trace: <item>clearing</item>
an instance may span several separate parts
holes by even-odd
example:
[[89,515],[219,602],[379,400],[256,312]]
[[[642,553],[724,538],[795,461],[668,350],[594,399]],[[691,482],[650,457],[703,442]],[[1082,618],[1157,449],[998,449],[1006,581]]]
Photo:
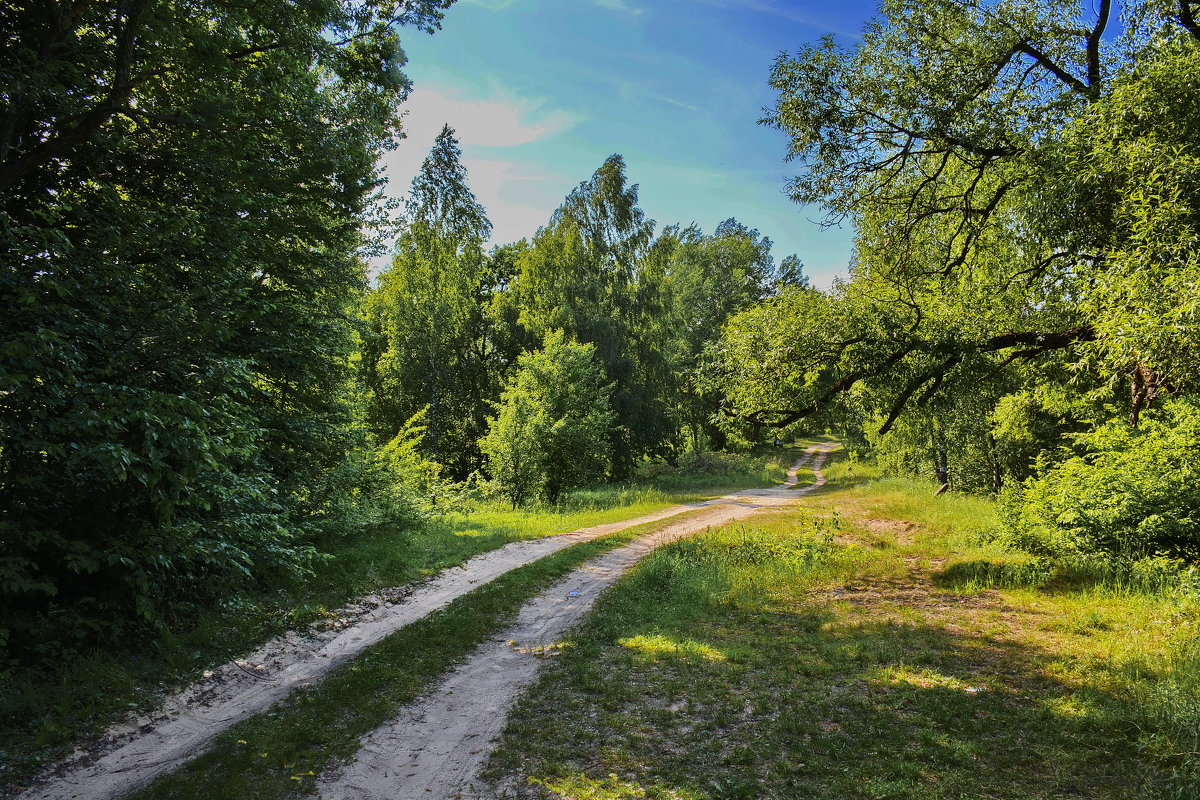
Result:
[[485,768],[486,788],[471,796],[587,800],[782,798],[813,800],[1063,800],[1080,798],[1194,800],[1200,796],[1200,595],[1195,585],[1137,585],[1079,567],[1041,562],[990,544],[996,509],[986,500],[952,495],[934,498],[932,484],[880,479],[869,467],[830,466],[828,487],[801,500],[802,509],[749,520],[665,547],[646,559],[607,595],[513,711],[499,747]]

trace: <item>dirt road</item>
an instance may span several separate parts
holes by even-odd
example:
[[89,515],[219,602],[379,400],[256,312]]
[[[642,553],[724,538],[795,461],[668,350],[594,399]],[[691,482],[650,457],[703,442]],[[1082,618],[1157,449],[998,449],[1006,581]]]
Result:
[[[770,489],[745,491],[701,503],[679,505],[636,518],[529,541],[515,542],[471,559],[459,567],[448,569],[413,590],[398,589],[363,598],[337,613],[338,625],[326,630],[304,630],[273,640],[245,658],[225,665],[168,699],[156,713],[109,731],[102,740],[79,751],[36,785],[20,795],[20,800],[113,800],[202,754],[215,735],[244,719],[264,710],[296,688],[317,682],[321,676],[394,632],[450,604],[454,600],[512,570],[573,545],[629,528],[697,510],[702,512],[617,550],[573,574],[607,568],[612,578],[596,586],[595,594],[641,556],[665,541],[796,498],[797,491],[783,491],[796,483],[796,470],[810,459],[822,459],[833,445],[810,449],[792,470],[787,483]],[[553,612],[573,624],[585,613],[595,595],[590,589],[568,589],[582,593],[570,596],[569,609]],[[606,562],[621,553],[624,560]]]
[[[425,698],[403,709],[397,717],[364,738],[355,761],[322,777],[320,796],[326,800],[444,800],[484,796],[476,784],[476,777],[504,726],[508,710],[523,691],[535,680],[543,655],[585,616],[601,593],[634,564],[657,547],[693,533],[749,516],[764,509],[788,507],[798,494],[810,492],[825,483],[818,469],[815,485],[798,490],[788,490],[797,481],[794,467],[787,483],[775,488],[742,493],[723,500],[721,504],[641,537],[584,565],[523,606],[515,623],[479,649]],[[819,468],[833,445],[809,452],[814,469]]]

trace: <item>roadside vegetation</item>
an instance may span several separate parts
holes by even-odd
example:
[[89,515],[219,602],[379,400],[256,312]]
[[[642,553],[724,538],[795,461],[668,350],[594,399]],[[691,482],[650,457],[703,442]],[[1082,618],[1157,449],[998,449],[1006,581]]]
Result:
[[293,693],[286,700],[219,735],[212,749],[177,771],[130,795],[138,800],[176,800],[247,797],[263,800],[291,798],[314,791],[319,774],[337,761],[355,755],[361,737],[393,717],[397,709],[427,691],[451,667],[513,619],[523,603],[584,562],[666,523],[657,521],[619,532],[571,548],[510,572],[459,599],[446,608],[404,628],[327,675],[319,685]]
[[650,477],[569,492],[555,505],[537,505],[512,510],[506,499],[475,488],[441,495],[439,512],[428,511],[426,521],[404,528],[383,526],[338,539],[336,548],[304,578],[282,579],[258,591],[241,593],[198,617],[191,608],[136,647],[81,651],[49,673],[0,672],[0,729],[6,732],[0,747],[0,786],[22,783],[40,767],[65,754],[74,743],[126,715],[152,707],[169,690],[198,677],[206,669],[250,651],[270,637],[329,618],[341,606],[361,596],[402,587],[509,542],[536,538],[644,515],[675,505],[708,499],[740,489],[764,487],[780,482],[801,450],[793,447],[751,455],[704,454],[683,459],[677,466],[646,463]]
[[1194,573],[1165,572],[1154,580],[1096,570],[1071,559],[1041,560],[1008,548],[995,538],[1002,527],[994,502],[963,496],[933,496],[930,482],[880,478],[877,469],[843,460],[828,470],[830,485],[789,512],[764,516],[671,545],[653,554],[607,595],[516,711],[490,767],[490,778],[515,796],[583,800],[774,798],[957,799],[1132,798],[1186,800],[1200,794],[1200,583]]

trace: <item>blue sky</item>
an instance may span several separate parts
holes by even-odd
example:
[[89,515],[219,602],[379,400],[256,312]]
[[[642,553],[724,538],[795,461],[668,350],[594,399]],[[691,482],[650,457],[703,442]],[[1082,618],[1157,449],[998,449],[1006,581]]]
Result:
[[410,32],[403,40],[415,89],[405,106],[408,137],[386,160],[390,193],[402,195],[443,122],[451,124],[459,134],[471,186],[486,207],[495,227],[495,243],[531,236],[575,185],[587,178],[612,152],[624,155],[629,179],[640,186],[640,206],[659,225],[696,222],[708,233],[722,220],[733,216],[772,238],[776,259],[795,251],[816,283],[826,287],[846,266],[850,252],[850,231],[816,226],[821,210],[797,206],[782,194],[783,183],[796,167],[784,161],[784,135],[755,123],[774,98],[766,82],[774,56],[830,32],[849,42],[873,12],[874,2],[815,3],[780,0],[459,0],[447,13],[443,29],[432,37]]

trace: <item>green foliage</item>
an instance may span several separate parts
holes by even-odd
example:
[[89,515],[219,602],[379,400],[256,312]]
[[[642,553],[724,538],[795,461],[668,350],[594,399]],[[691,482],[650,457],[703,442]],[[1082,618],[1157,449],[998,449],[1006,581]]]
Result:
[[330,523],[342,485],[331,481],[361,439],[354,430],[346,364],[352,341],[349,310],[363,284],[361,221],[371,215],[379,181],[374,162],[399,131],[397,104],[408,92],[397,26],[436,30],[447,0],[403,4],[331,2],[163,5],[144,2],[80,4],[69,16],[24,3],[0,8],[0,26],[12,33],[0,57],[6,88],[0,121],[0,373],[0,623],[21,653],[52,654],[58,642],[75,648],[135,617],[156,619],[181,598],[200,601],[251,579],[310,568],[313,536]]
[[515,506],[532,497],[539,496],[555,504],[564,490],[601,477],[609,464],[610,431],[614,418],[608,398],[611,389],[595,361],[595,346],[570,342],[560,330],[547,333],[542,350],[520,356],[517,373],[504,391],[481,447],[487,457],[489,470]]
[[428,408],[425,450],[433,461],[446,464],[451,475],[463,480],[480,462],[476,442],[483,433],[486,410],[497,376],[490,369],[481,292],[491,288],[483,246],[492,226],[468,186],[455,133],[448,126],[443,129],[413,182],[408,199],[406,225],[398,241],[391,266],[380,275],[379,285],[368,297],[366,312],[369,331],[363,346],[362,377],[368,391],[368,418],[377,436],[389,440],[421,408]]
[[1169,402],[1136,430],[1116,421],[1074,437],[1074,444],[1079,453],[1052,466],[1008,495],[1009,521],[1016,542],[1027,549],[1044,554],[1099,554],[1129,560],[1158,555],[1193,560],[1200,558],[1200,477],[1200,410],[1195,403],[1178,400]]
[[1102,255],[1083,276],[1092,284],[1083,296],[1087,313],[1094,316],[1105,355],[1115,364],[1138,363],[1153,369],[1167,383],[1190,382],[1200,367],[1200,338],[1196,337],[1197,288],[1200,284],[1200,160],[1195,149],[1200,137],[1200,37],[1166,27],[1157,39],[1139,51],[1135,67],[1115,75],[1108,93],[1068,128],[1065,138],[1067,170],[1060,202],[1078,214]]
[[[731,320],[715,353],[710,383],[723,389],[734,409],[751,420],[780,426],[811,418],[844,426],[870,445],[887,468],[927,475],[958,489],[992,492],[1027,479],[1038,462],[1043,476],[1014,495],[1016,525],[1040,548],[1126,556],[1195,553],[1186,531],[1193,516],[1191,492],[1153,470],[1179,471],[1200,438],[1188,424],[1168,436],[1160,421],[1141,432],[1112,422],[1125,406],[1129,427],[1168,393],[1192,403],[1200,370],[1200,329],[1196,324],[1200,229],[1200,159],[1200,33],[1190,4],[1131,3],[1117,17],[1109,4],[887,0],[858,43],[842,48],[831,37],[778,58],[771,74],[779,98],[763,122],[784,131],[803,170],[789,185],[796,201],[821,204],[834,220],[850,219],[856,227],[856,260],[850,280],[825,293],[792,290]],[[1069,440],[1082,452],[1072,455],[1060,447]]]
[[[664,230],[647,253],[641,267],[644,282],[657,287],[664,309],[655,320],[651,337],[662,350],[678,382],[673,388],[676,415],[691,435],[691,448],[698,449],[706,437],[718,450],[728,445],[726,431],[714,423],[725,399],[720,388],[700,385],[699,377],[706,347],[719,337],[721,327],[732,314],[752,306],[770,294],[776,273],[770,239],[730,218],[721,223],[710,237],[693,225],[683,230],[674,225]],[[803,276],[797,259],[788,262],[792,274],[788,281],[803,282]]]
[[609,429],[613,474],[624,478],[638,456],[665,450],[676,431],[669,410],[673,387],[660,342],[650,333],[656,317],[664,313],[654,278],[639,268],[653,233],[653,225],[637,205],[637,185],[627,185],[624,160],[614,154],[587,180],[574,189],[517,260],[517,271],[511,288],[519,309],[519,323],[537,339],[559,329],[575,340],[592,345],[607,381],[612,384],[612,407],[617,423]]

